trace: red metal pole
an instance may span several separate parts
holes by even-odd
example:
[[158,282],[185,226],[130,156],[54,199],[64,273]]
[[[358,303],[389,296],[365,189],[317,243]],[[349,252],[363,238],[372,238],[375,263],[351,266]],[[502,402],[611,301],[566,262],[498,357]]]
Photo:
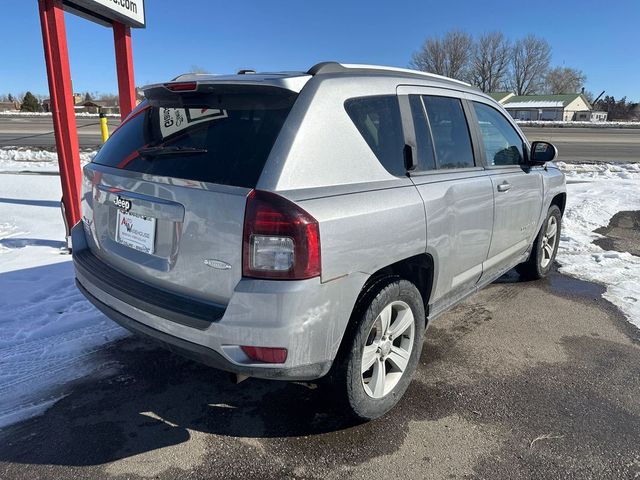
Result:
[[71,77],[69,64],[63,6],[61,0],[39,0],[39,7],[44,49],[51,100],[51,106],[62,189],[62,199],[67,224],[70,228],[81,219],[80,199],[81,177],[79,149]]
[[122,121],[136,107],[136,98],[133,65],[133,60],[131,39],[130,26],[114,21],[113,26],[116,63],[118,82],[120,109]]

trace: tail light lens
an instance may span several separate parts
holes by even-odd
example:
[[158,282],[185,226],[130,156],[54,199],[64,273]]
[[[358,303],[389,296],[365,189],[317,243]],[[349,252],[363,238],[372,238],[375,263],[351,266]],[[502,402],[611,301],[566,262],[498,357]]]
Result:
[[243,244],[243,276],[255,278],[299,280],[319,276],[321,272],[319,227],[317,221],[305,211],[293,203],[273,193],[254,190],[248,195],[245,214]]

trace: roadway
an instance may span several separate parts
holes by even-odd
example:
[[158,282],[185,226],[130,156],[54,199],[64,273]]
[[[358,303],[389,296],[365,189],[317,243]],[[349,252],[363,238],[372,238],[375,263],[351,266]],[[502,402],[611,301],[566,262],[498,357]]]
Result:
[[640,129],[599,128],[524,127],[523,131],[530,141],[539,140],[546,140],[555,144],[559,152],[559,160],[572,163],[591,162],[597,162],[601,161],[623,163],[640,161]]
[[[48,116],[29,117],[25,116],[0,116],[0,148],[9,146],[45,148],[50,149],[55,147],[52,118]],[[96,148],[101,142],[99,119],[90,117],[77,117],[79,143],[81,148]],[[109,117],[108,122],[111,132],[120,122],[120,118]]]
[[[572,163],[605,161],[610,162],[640,162],[640,129],[592,128],[524,127],[523,131],[530,140],[545,140],[553,142],[558,148],[560,153],[559,160]],[[0,146],[38,147],[52,149],[55,144],[51,117],[22,117],[0,116]],[[95,148],[102,142],[97,118],[77,118],[80,148]],[[119,123],[119,118],[107,118],[112,131]]]

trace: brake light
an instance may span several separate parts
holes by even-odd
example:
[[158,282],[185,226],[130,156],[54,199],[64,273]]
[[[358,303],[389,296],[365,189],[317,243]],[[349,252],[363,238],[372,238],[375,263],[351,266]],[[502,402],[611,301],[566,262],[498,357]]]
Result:
[[283,348],[261,347],[245,346],[241,346],[241,348],[246,355],[252,360],[268,363],[275,363],[280,364],[285,363],[287,356],[287,349]]
[[177,82],[175,83],[169,83],[165,84],[166,88],[172,91],[193,91],[197,89],[197,83],[195,82]]
[[247,198],[244,226],[243,243],[243,276],[253,278],[299,280],[319,276],[321,272],[319,226],[317,221],[303,209],[288,200],[273,193],[253,189]]

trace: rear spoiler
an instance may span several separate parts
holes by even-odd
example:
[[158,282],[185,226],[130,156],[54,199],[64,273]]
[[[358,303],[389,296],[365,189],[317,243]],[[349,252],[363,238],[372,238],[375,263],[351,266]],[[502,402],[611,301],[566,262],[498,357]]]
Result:
[[165,84],[152,85],[144,89],[144,93],[149,105],[154,107],[177,108],[199,108],[203,107],[214,108],[240,108],[244,106],[255,107],[257,101],[268,101],[272,106],[281,100],[285,106],[291,103],[291,97],[297,97],[297,92],[271,84],[254,84],[249,82],[235,83],[187,82],[170,82]]
[[261,75],[257,74],[249,75],[218,75],[183,75],[172,81],[159,84],[154,84],[143,87],[143,91],[146,98],[151,101],[163,99],[169,102],[177,96],[184,97],[195,95],[228,94],[226,95],[241,94],[281,95],[286,91],[297,94],[312,76],[305,74],[286,75],[280,74]]

